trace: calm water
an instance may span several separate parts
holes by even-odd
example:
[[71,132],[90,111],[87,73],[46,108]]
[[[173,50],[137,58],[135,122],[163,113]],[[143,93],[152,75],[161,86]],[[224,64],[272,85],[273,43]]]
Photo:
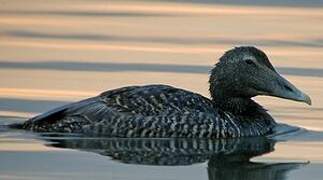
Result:
[[28,1],[10,0],[0,0],[0,125],[24,121],[29,117],[67,103],[95,95],[105,90],[127,85],[157,83],[168,84],[187,89],[208,96],[208,71],[225,50],[240,45],[255,45],[264,50],[280,73],[312,97],[313,106],[267,97],[256,97],[257,101],[268,109],[278,122],[301,128],[282,126],[277,130],[284,133],[270,138],[253,138],[230,140],[141,139],[92,139],[49,134],[34,134],[22,131],[7,130],[3,126],[0,130],[0,179],[118,179],[122,180],[131,179],[210,179],[323,179],[323,5],[323,1],[288,0],[282,1],[262,1],[245,0],[238,3],[231,1],[170,1],[165,0],[153,1],[134,1],[32,0]]

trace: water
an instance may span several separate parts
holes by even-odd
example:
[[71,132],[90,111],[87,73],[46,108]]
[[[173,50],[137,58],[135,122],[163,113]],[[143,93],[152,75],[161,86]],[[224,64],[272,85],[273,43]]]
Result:
[[279,72],[301,89],[311,96],[313,103],[310,107],[303,104],[270,97],[257,97],[256,100],[266,108],[278,122],[288,124],[279,126],[277,130],[279,135],[268,138],[257,138],[220,141],[216,140],[130,139],[92,139],[49,134],[37,134],[0,128],[0,179],[178,179],[252,179],[322,179],[323,157],[323,98],[322,94],[323,84],[323,5],[322,1],[258,1],[248,0],[236,2],[232,1],[129,1],[107,1],[59,0],[55,1],[45,0],[20,1],[16,0],[0,0],[0,125],[24,121],[29,117],[67,103],[95,95],[105,90],[127,85],[159,83],[172,85],[200,93],[208,97],[208,71],[225,50],[242,44],[254,45],[265,51]]

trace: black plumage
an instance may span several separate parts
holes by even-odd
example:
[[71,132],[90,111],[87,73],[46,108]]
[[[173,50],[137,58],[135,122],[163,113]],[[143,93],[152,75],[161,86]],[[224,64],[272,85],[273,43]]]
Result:
[[[107,91],[98,96],[74,103],[66,105],[30,119],[23,124],[23,128],[39,132],[55,132],[78,133],[90,136],[125,137],[177,137],[200,138],[223,138],[253,136],[258,136],[271,133],[276,123],[266,111],[250,98],[259,95],[268,95],[281,97],[309,103],[309,97],[301,92],[276,72],[263,52],[253,47],[239,47],[226,52],[212,70],[210,77],[210,92],[212,100],[201,95],[181,89],[166,85],[131,86]],[[286,95],[284,91],[289,91]]]

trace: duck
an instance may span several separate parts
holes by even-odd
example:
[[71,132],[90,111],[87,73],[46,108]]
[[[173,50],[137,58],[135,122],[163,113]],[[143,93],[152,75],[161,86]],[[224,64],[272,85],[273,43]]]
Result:
[[209,80],[209,88],[210,98],[187,90],[167,85],[155,84],[140,86],[128,86],[106,91],[97,96],[62,106],[31,118],[21,125],[22,129],[43,133],[58,133],[77,134],[86,136],[132,138],[208,138],[213,139],[264,136],[273,133],[277,124],[268,111],[251,98],[258,96],[272,96],[306,103],[311,106],[311,100],[309,96],[297,88],[277,72],[263,51],[253,46],[239,46],[226,51],[210,71]]

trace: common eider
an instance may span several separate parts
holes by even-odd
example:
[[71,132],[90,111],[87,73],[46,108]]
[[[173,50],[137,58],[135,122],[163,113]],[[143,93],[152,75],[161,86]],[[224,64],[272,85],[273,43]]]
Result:
[[167,138],[171,137],[178,138],[229,138],[266,135],[272,133],[276,123],[270,115],[261,106],[250,98],[260,95],[273,96],[303,102],[311,105],[311,98],[301,91],[277,73],[264,52],[254,47],[243,46],[229,50],[222,56],[210,72],[209,85],[210,99],[196,93],[166,85],[129,86],[107,91],[97,96],[60,107],[30,119],[22,125],[23,129],[39,132],[70,133],[75,133],[90,136],[119,137],[136,138],[140,137],[147,138]]

